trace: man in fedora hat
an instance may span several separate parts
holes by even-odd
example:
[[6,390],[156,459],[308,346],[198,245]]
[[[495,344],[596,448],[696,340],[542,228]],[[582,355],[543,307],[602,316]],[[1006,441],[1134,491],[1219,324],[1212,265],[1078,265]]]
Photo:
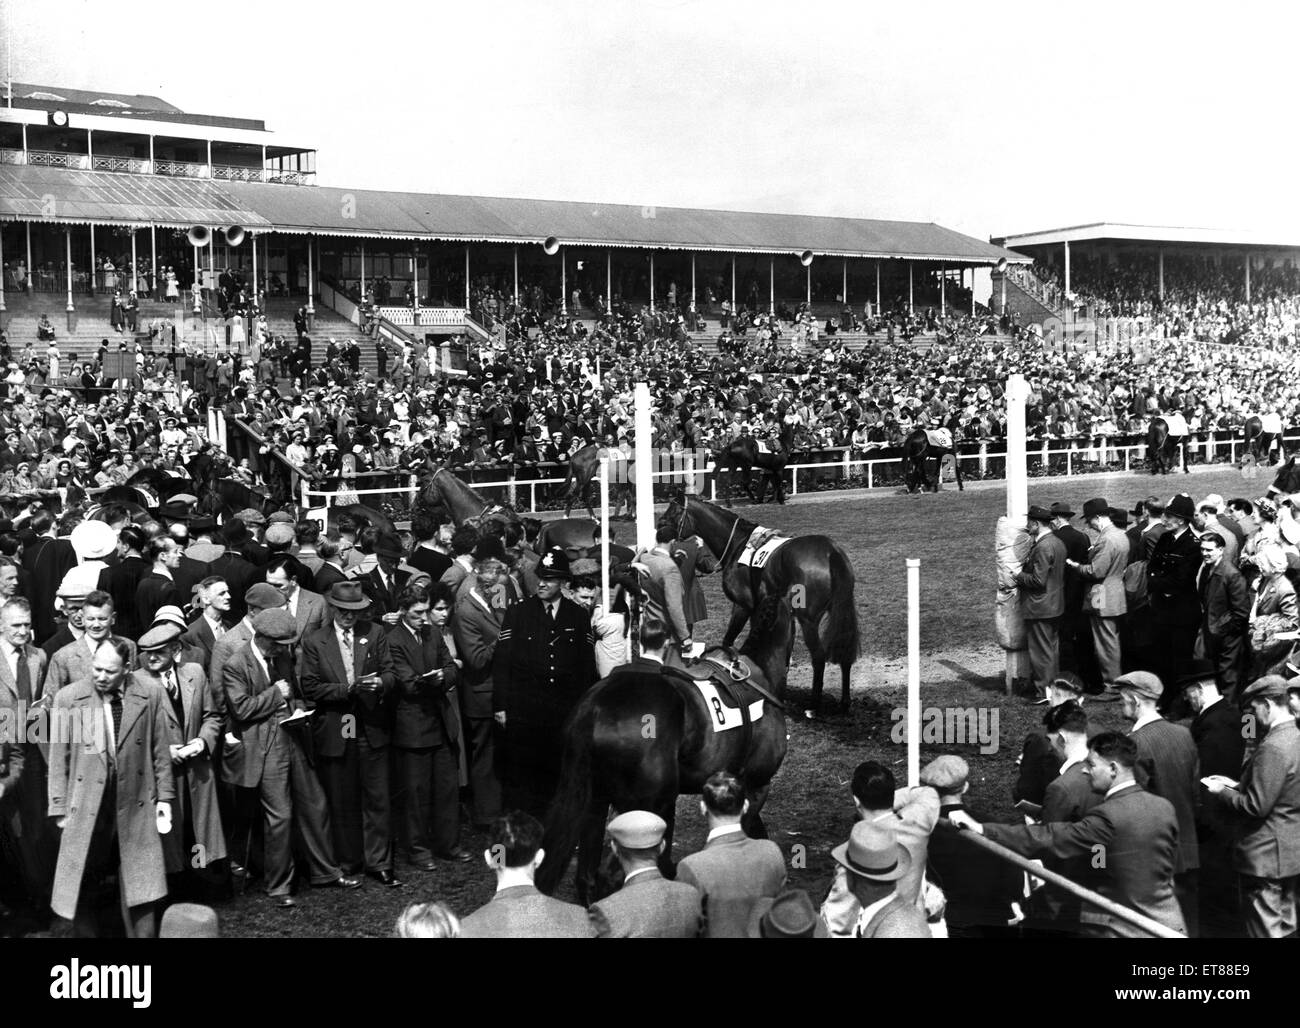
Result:
[[832,850],[832,857],[845,870],[848,886],[861,908],[853,936],[857,938],[930,938],[931,934],[924,913],[914,904],[897,892],[897,884],[912,868],[912,855],[898,840],[894,828],[863,820],[854,825],[849,840]]
[[1112,521],[1112,509],[1105,498],[1094,498],[1085,502],[1083,512],[1085,523],[1098,534],[1083,560],[1067,557],[1067,564],[1084,584],[1083,609],[1090,621],[1092,641],[1103,687],[1110,687],[1122,672],[1122,657],[1120,640],[1120,622],[1127,609],[1124,578],[1129,556],[1128,540]]
[[1033,506],[1029,509],[1026,529],[1033,541],[1033,545],[1022,570],[1013,577],[1019,589],[1023,615],[1027,626],[1029,657],[1033,675],[1036,698],[1046,698],[1047,686],[1058,676],[1060,660],[1059,636],[1061,616],[1064,610],[1064,576],[1066,555],[1065,544],[1050,530],[1054,515],[1050,510],[1041,506]]
[[827,926],[821,919],[808,893],[802,889],[787,889],[775,898],[764,898],[757,901],[751,915],[747,933],[749,938],[830,938]]
[[1246,687],[1240,699],[1265,734],[1241,772],[1239,782],[1227,776],[1211,776],[1202,781],[1211,796],[1232,816],[1238,834],[1233,854],[1233,867],[1241,874],[1247,937],[1270,938],[1294,936],[1297,930],[1297,888],[1300,883],[1300,733],[1288,701],[1288,684],[1282,677],[1269,675]]
[[1088,614],[1084,609],[1085,582],[1070,563],[1081,564],[1087,561],[1090,544],[1089,537],[1070,524],[1075,515],[1069,504],[1058,500],[1052,503],[1049,509],[1053,516],[1052,525],[1053,532],[1064,544],[1066,552],[1066,566],[1064,570],[1064,610],[1060,629],[1061,667],[1076,673],[1087,682],[1095,682],[1097,678],[1096,662],[1094,658]]
[[1154,637],[1146,665],[1168,685],[1168,694],[1161,700],[1164,706],[1178,697],[1174,684],[1176,667],[1191,659],[1202,616],[1198,587],[1198,573],[1202,560],[1199,542],[1190,526],[1196,511],[1188,494],[1176,494],[1165,508],[1163,518],[1166,529],[1156,541],[1148,559],[1147,588]]
[[[1225,700],[1219,690],[1213,662],[1202,658],[1194,658],[1180,669],[1177,683],[1194,715],[1190,730],[1198,752],[1199,774],[1203,777],[1222,776],[1235,780],[1241,771],[1245,748],[1245,739],[1251,716]],[[1239,889],[1237,875],[1232,866],[1233,832],[1229,817],[1222,807],[1203,798],[1195,815],[1200,864],[1198,880],[1201,934],[1209,938],[1239,938],[1243,931],[1238,895]]]
[[331,622],[302,639],[301,682],[304,695],[316,703],[313,731],[318,768],[329,802],[336,852],[346,871],[360,868],[389,888],[403,884],[394,876],[389,785],[389,746],[392,727],[392,698],[397,681],[385,632],[379,625],[360,618],[372,605],[358,581],[335,582],[327,597]]
[[537,567],[538,593],[507,608],[493,660],[493,706],[497,722],[504,729],[502,775],[507,807],[516,807],[542,817],[556,789],[563,743],[562,729],[569,712],[597,677],[590,612],[562,595],[563,586],[570,578],[569,560],[563,549],[553,548],[543,555]]
[[405,550],[399,538],[391,533],[384,532],[379,535],[374,544],[374,552],[377,559],[376,566],[368,571],[361,580],[364,591],[372,601],[371,618],[395,625],[398,618],[398,598],[409,581],[410,573],[399,568],[399,564],[405,557]]
[[665,821],[654,813],[642,809],[622,812],[607,824],[611,850],[623,870],[623,886],[618,892],[592,905],[590,913],[597,938],[696,938],[702,926],[701,894],[692,885],[664,879],[657,865],[664,847]]

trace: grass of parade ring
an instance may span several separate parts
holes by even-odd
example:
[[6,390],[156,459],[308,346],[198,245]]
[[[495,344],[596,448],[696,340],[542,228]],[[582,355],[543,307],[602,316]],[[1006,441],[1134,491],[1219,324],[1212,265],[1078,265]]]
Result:
[[[1005,507],[1004,486],[986,482],[961,494],[951,485],[938,495],[907,496],[885,491],[800,497],[783,507],[744,508],[744,516],[796,534],[824,533],[843,545],[854,562],[864,655],[855,670],[850,714],[839,716],[827,706],[839,693],[839,671],[828,668],[824,716],[813,721],[789,717],[790,749],[763,811],[769,834],[791,858],[790,881],[821,899],[833,873],[830,849],[845,839],[853,821],[848,781],[858,762],[873,758],[891,764],[901,785],[906,779],[906,747],[892,737],[906,702],[906,557],[921,558],[922,707],[976,711],[990,728],[992,713],[998,714],[997,751],[982,754],[979,742],[922,744],[922,762],[945,752],[963,756],[973,768],[968,803],[980,818],[1016,821],[1009,797],[1023,736],[1040,724],[1044,708],[1003,694],[1003,653],[993,642],[993,530]],[[407,887],[389,890],[368,879],[364,888],[350,893],[304,889],[293,911],[274,910],[257,887],[220,908],[223,933],[230,936],[386,936],[406,903],[441,898],[462,916],[488,900],[494,889],[492,873],[480,860],[424,874],[398,861],[397,871]],[[1069,502],[1077,512],[1087,498],[1100,495],[1129,510],[1138,498],[1187,491],[1196,499],[1214,491],[1227,498],[1260,496],[1267,488],[1271,473],[1247,481],[1238,470],[1221,467],[1157,479],[1138,473],[1029,481],[1029,503]],[[705,832],[694,797],[680,798],[675,853],[678,858],[703,846]],[[724,628],[728,608],[715,575],[703,579],[711,618],[695,632],[696,639],[716,641]],[[796,645],[788,692],[793,710],[806,707],[812,678],[802,642]],[[1122,727],[1117,702],[1091,704],[1092,732]],[[485,848],[483,835],[466,830],[461,843],[477,856]],[[630,524],[620,521],[615,534],[624,541],[632,536]],[[560,895],[572,899],[568,880]]]

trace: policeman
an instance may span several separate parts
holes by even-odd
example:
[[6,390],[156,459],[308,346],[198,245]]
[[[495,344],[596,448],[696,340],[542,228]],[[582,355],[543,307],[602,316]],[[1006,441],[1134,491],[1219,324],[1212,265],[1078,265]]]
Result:
[[594,640],[589,611],[562,595],[563,586],[570,578],[569,560],[563,549],[553,548],[543,555],[537,567],[538,593],[510,607],[505,616],[493,661],[493,708],[496,720],[503,730],[502,775],[506,809],[519,808],[542,819],[557,785],[563,744],[562,727],[571,709],[596,679]]

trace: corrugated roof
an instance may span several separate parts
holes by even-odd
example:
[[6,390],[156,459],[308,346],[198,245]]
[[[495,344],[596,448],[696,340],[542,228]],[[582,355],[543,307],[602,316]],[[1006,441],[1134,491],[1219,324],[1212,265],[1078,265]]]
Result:
[[270,228],[270,223],[253,209],[242,207],[218,181],[175,179],[159,176],[114,174],[30,166],[0,166],[0,218],[77,224],[94,223],[122,225],[169,225],[183,228],[196,224],[219,226],[239,223],[247,228]]
[[53,195],[66,220],[93,220],[127,224],[239,224],[252,228],[326,235],[536,243],[554,235],[562,244],[731,252],[792,253],[808,249],[825,256],[897,257],[991,264],[1003,258],[1024,262],[1023,256],[932,223],[735,212],[730,211],[431,194],[258,183],[165,179],[160,177],[0,165],[0,217],[41,218],[40,196]]
[[[136,110],[160,113],[183,113],[180,109],[157,97],[145,95],[74,89],[57,86],[42,85],[14,82],[11,87],[15,106],[27,106],[20,101],[28,99],[30,93],[49,94],[59,97],[68,104],[94,106],[96,100],[107,100],[120,102]],[[32,106],[45,106],[39,103]]]

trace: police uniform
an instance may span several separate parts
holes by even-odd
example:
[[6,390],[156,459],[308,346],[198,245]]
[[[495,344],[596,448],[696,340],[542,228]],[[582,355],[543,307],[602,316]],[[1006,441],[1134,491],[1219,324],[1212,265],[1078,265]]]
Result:
[[[558,783],[565,719],[578,700],[597,679],[590,612],[563,596],[548,603],[533,595],[507,609],[493,662],[493,710],[506,715],[500,770],[508,807],[517,807],[542,818]],[[545,554],[537,567],[538,578],[569,579],[569,561],[563,550],[554,549]]]

